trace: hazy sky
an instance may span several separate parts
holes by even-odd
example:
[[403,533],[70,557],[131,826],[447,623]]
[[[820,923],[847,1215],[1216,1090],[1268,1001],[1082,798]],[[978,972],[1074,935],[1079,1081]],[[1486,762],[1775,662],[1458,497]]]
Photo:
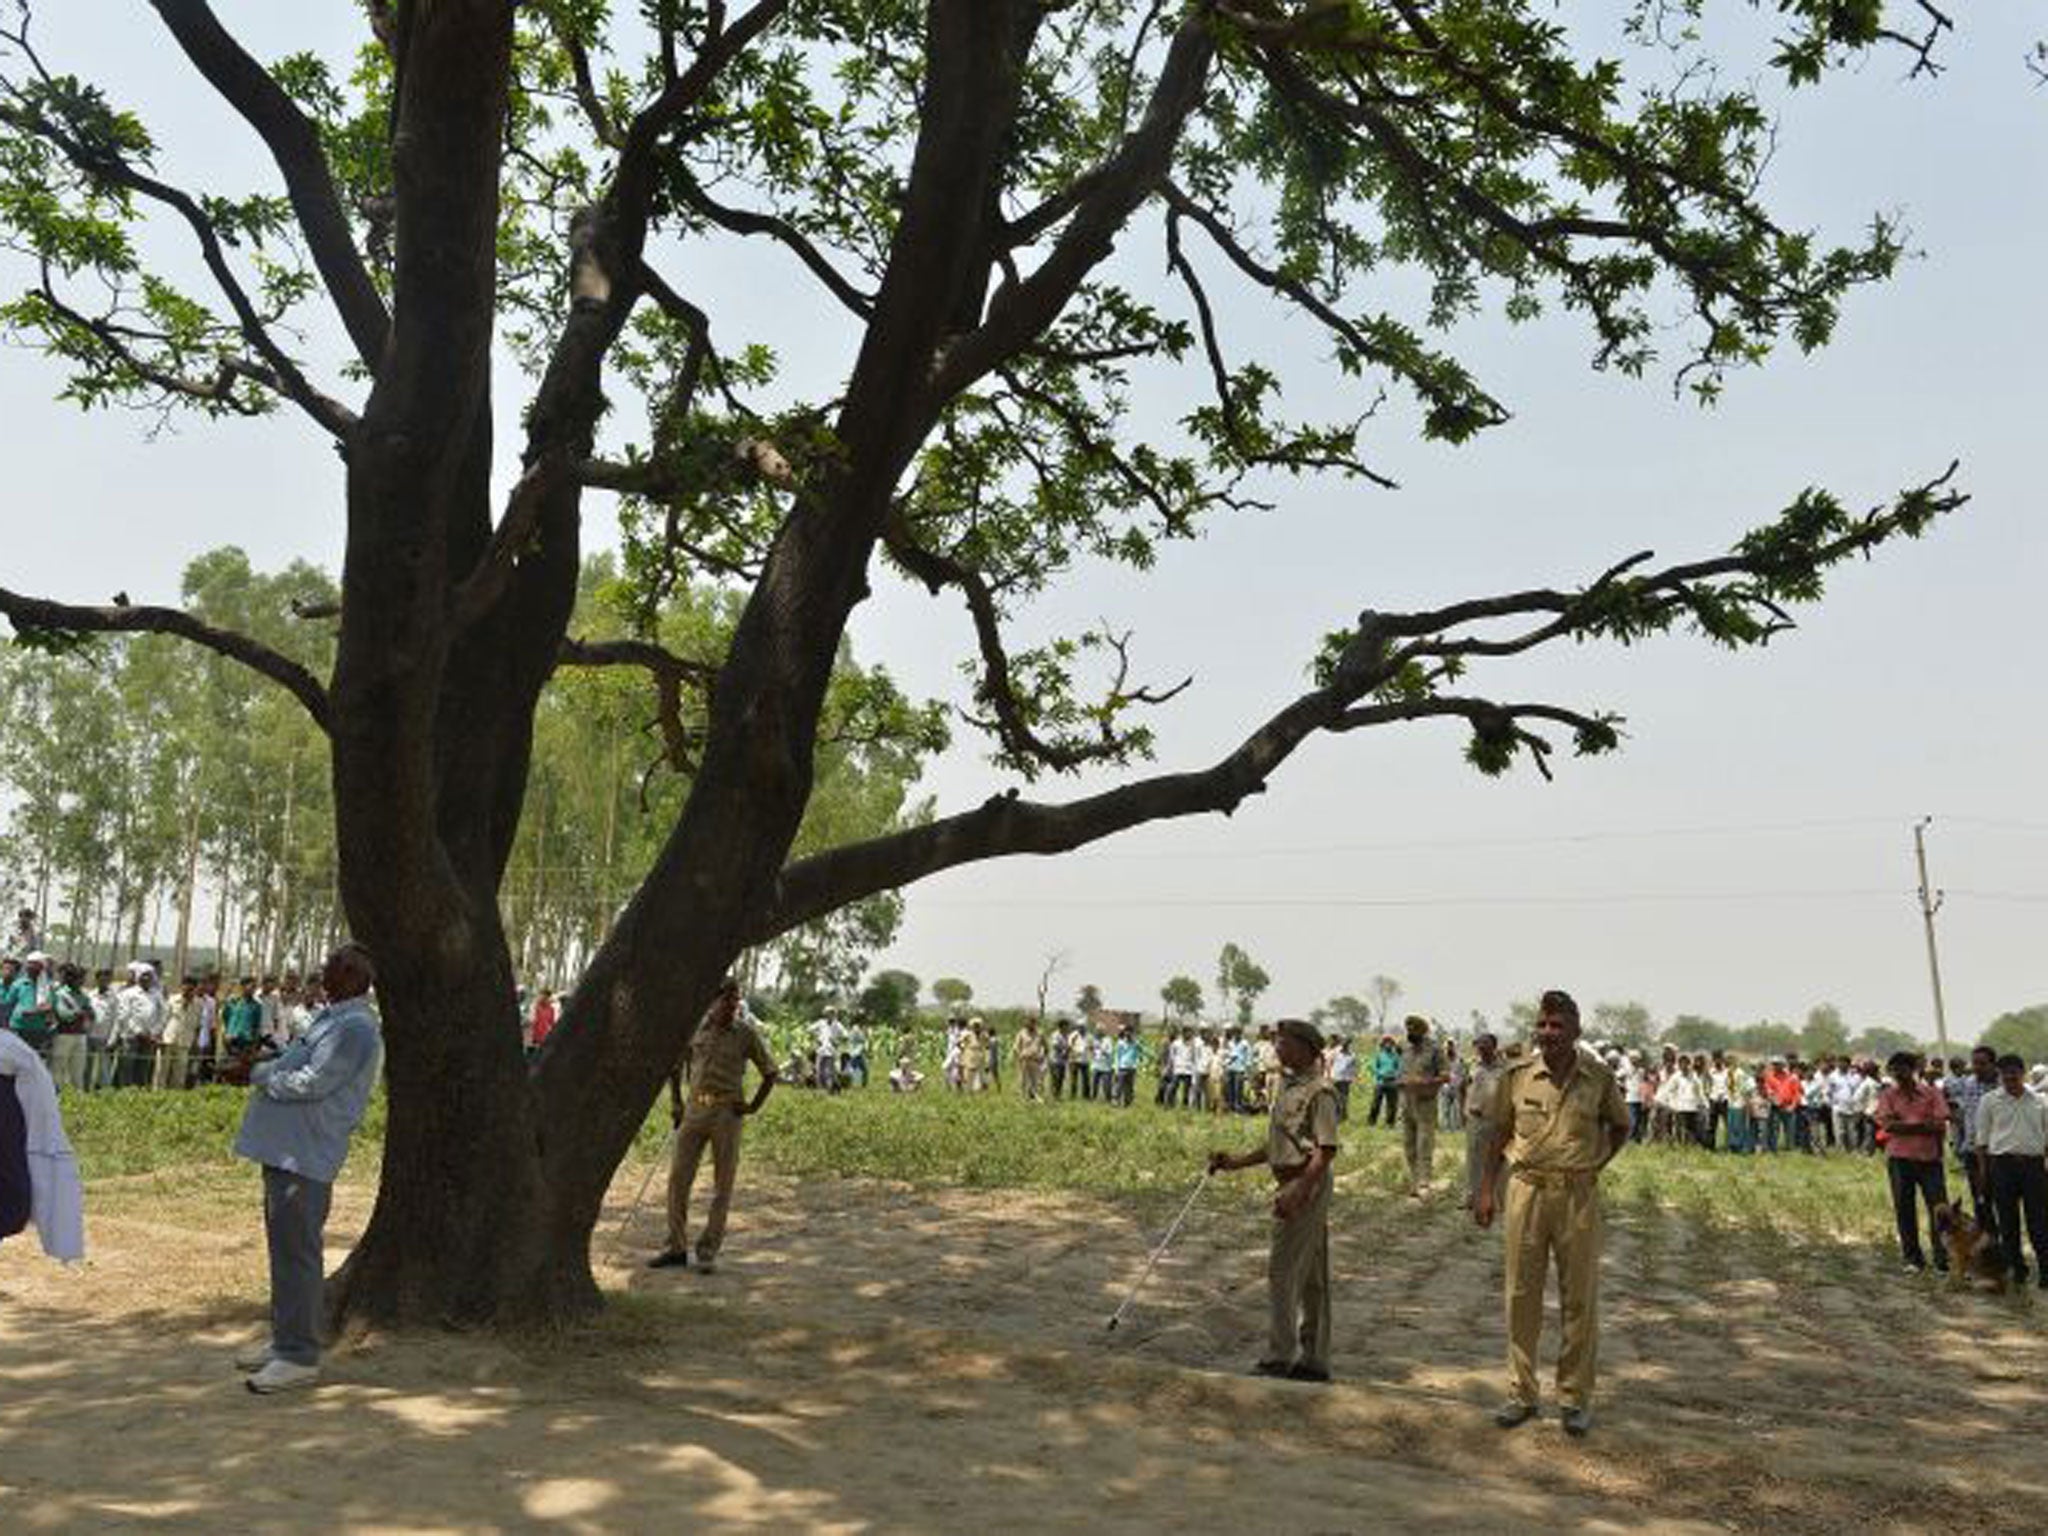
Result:
[[[1811,483],[1867,505],[1960,459],[1973,504],[1924,540],[1837,575],[1826,603],[1765,651],[1732,656],[1691,641],[1547,652],[1473,673],[1470,690],[1622,711],[1630,738],[1622,754],[1484,781],[1461,763],[1462,730],[1429,723],[1310,743],[1237,816],[1155,826],[1061,860],[987,863],[916,886],[892,962],[925,978],[957,973],[989,1001],[1027,998],[1049,956],[1064,955],[1055,998],[1093,981],[1112,1004],[1153,1010],[1168,975],[1211,981],[1219,946],[1237,941],[1275,978],[1263,1011],[1304,1010],[1386,972],[1404,983],[1404,1003],[1456,1021],[1548,986],[1741,1023],[1835,1001],[1850,1022],[1933,1030],[1912,860],[1911,823],[1929,814],[1951,1032],[1971,1035],[1995,1012],[2047,999],[2048,846],[2040,449],[2048,311],[2048,96],[2022,69],[2031,8],[1986,6],[1968,17],[1941,81],[1905,83],[1893,58],[1786,102],[1768,193],[1784,219],[1851,239],[1874,210],[1903,214],[1917,254],[1894,283],[1852,299],[1833,347],[1737,378],[1711,412],[1672,398],[1668,370],[1637,382],[1590,372],[1588,333],[1566,318],[1511,330],[1489,319],[1460,335],[1463,353],[1516,419],[1460,450],[1420,444],[1395,410],[1368,437],[1402,491],[1282,485],[1279,511],[1217,522],[1203,541],[1169,550],[1151,575],[1089,569],[1017,626],[1019,643],[1106,619],[1133,630],[1146,676],[1196,685],[1156,717],[1159,769],[1206,766],[1301,687],[1318,638],[1362,607],[1413,608],[1491,590],[1582,580],[1637,548],[1674,558],[1714,552]],[[18,350],[0,357],[0,425],[14,466],[2,581],[75,599],[171,599],[185,558],[230,541],[267,567],[298,555],[336,566],[341,544],[338,464],[296,418],[148,431],[146,422],[51,404],[54,371]],[[140,0],[65,0],[39,28],[53,66],[99,76],[149,116],[170,179],[256,185],[268,172],[234,120],[193,88]],[[748,325],[814,376],[843,371],[854,341],[770,252],[722,248],[676,257],[676,271],[736,335]],[[887,580],[856,618],[855,645],[915,691],[956,698],[971,637],[959,603]],[[260,55],[311,45],[333,55],[356,35],[354,6],[227,3],[219,10]],[[1234,299],[1225,322],[1296,372],[1296,411],[1331,401],[1316,339]],[[1009,783],[965,736],[925,784],[944,810],[968,805]],[[1158,238],[1128,241],[1133,281],[1157,282]],[[593,497],[590,544],[611,540],[609,508]],[[1109,781],[1086,778],[1026,792],[1059,799]]]

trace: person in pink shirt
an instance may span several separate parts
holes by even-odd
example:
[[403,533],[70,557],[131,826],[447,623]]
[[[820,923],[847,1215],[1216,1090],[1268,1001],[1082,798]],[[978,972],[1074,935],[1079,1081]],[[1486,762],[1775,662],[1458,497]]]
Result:
[[[1886,1063],[1894,1082],[1880,1093],[1874,1111],[1875,1122],[1884,1133],[1888,1175],[1903,1262],[1908,1273],[1920,1273],[1927,1265],[1921,1244],[1915,1200],[1916,1193],[1928,1207],[1931,1236],[1935,1206],[1947,1203],[1942,1153],[1950,1109],[1941,1088],[1919,1080],[1919,1057],[1910,1051],[1895,1052]],[[1947,1271],[1947,1255],[1936,1241],[1933,1261],[1937,1270]]]

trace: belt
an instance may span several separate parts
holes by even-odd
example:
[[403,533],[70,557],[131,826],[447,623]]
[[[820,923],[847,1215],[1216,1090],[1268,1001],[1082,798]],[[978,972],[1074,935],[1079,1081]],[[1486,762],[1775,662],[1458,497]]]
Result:
[[694,1107],[710,1107],[729,1104],[736,1104],[740,1102],[738,1095],[709,1089],[693,1089],[690,1095],[690,1104]]
[[1581,1182],[1593,1182],[1597,1177],[1597,1170],[1591,1169],[1563,1170],[1552,1170],[1528,1168],[1518,1166],[1513,1169],[1512,1177],[1539,1188],[1567,1188]]
[[2028,1152],[2026,1153],[2002,1153],[1990,1154],[1990,1160],[1995,1163],[2000,1162],[2010,1162],[2030,1164],[2041,1164],[2046,1154],[2039,1152]]

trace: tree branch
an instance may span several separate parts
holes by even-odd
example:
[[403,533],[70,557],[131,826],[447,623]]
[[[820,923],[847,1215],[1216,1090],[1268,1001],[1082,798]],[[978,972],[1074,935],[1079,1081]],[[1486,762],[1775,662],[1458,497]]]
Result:
[[1175,34],[1140,125],[1101,167],[1086,174],[1087,191],[1075,200],[1070,217],[1045,259],[1022,282],[1006,283],[993,294],[982,323],[949,346],[938,365],[932,385],[933,399],[943,404],[1012,358],[1040,337],[1087,276],[1108,256],[1132,212],[1161,185],[1188,117],[1200,106],[1215,45],[1205,21],[1198,13],[1183,23]]
[[133,167],[121,155],[85,144],[18,97],[0,109],[0,118],[51,145],[84,176],[116,186],[168,207],[182,218],[197,239],[204,263],[236,315],[242,335],[276,375],[280,392],[336,438],[347,439],[358,420],[351,410],[313,388],[293,359],[278,345],[226,259],[224,247],[211,219],[189,194]]
[[645,668],[654,683],[657,696],[657,721],[663,737],[666,758],[677,771],[687,771],[690,764],[689,733],[681,714],[681,691],[686,684],[707,695],[717,679],[716,666],[680,657],[651,641],[633,639],[587,640],[564,637],[558,657],[558,665],[595,668],[627,666]]
[[[1630,639],[1662,627],[1675,608],[1692,610],[1715,638],[1755,644],[1770,626],[1741,627],[1728,611],[1782,613],[1781,602],[1817,599],[1820,570],[1897,535],[1914,536],[1968,499],[1948,487],[1955,465],[1942,476],[1904,492],[1889,506],[1854,519],[1810,493],[1740,544],[1737,553],[1631,578],[1646,554],[1618,562],[1578,593],[1538,588],[1411,613],[1362,613],[1355,629],[1333,639],[1315,686],[1263,722],[1235,750],[1205,770],[1155,776],[1060,805],[1023,801],[1012,791],[967,812],[800,860],[784,868],[774,900],[747,938],[757,944],[847,903],[966,863],[1014,854],[1057,855],[1147,822],[1215,812],[1231,814],[1310,736],[1428,718],[1464,718],[1474,729],[1468,756],[1483,772],[1497,773],[1525,748],[1547,778],[1551,745],[1525,722],[1567,725],[1581,753],[1605,752],[1616,746],[1618,717],[1540,703],[1511,703],[1435,693],[1433,685],[1461,667],[1464,642],[1440,639],[1445,627],[1547,611],[1557,617],[1517,640],[1516,651],[1565,636]],[[1425,657],[1444,661],[1425,675],[1417,670]]]
[[786,220],[776,216],[721,204],[693,179],[679,177],[678,192],[683,205],[720,228],[744,236],[767,236],[791,251],[843,307],[862,320],[872,317],[874,302],[872,296],[866,294],[839,272],[808,237]]
[[218,22],[205,0],[151,0],[163,21],[193,66],[262,138],[281,174],[309,252],[361,362],[375,373],[390,329],[390,317],[356,246],[316,129],[271,75]]
[[216,627],[181,609],[117,602],[107,606],[72,605],[0,589],[0,610],[14,626],[18,639],[41,633],[71,635],[90,633],[161,633],[176,636],[238,662],[279,684],[296,697],[323,732],[331,728],[328,696],[324,687],[306,668],[248,636]]

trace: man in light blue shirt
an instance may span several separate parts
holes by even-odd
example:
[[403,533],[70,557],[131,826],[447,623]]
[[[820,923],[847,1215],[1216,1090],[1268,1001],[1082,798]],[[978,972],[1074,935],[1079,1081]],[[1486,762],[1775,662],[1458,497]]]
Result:
[[238,1360],[251,1391],[264,1394],[309,1387],[317,1381],[324,1273],[323,1231],[335,1179],[345,1159],[351,1133],[363,1117],[382,1059],[381,1037],[367,996],[375,974],[368,950],[350,942],[333,951],[325,963],[321,981],[328,1000],[301,1037],[272,1060],[257,1064],[250,1073],[251,1095],[233,1151],[263,1166],[265,1226],[271,1278],[271,1338],[268,1346]]

